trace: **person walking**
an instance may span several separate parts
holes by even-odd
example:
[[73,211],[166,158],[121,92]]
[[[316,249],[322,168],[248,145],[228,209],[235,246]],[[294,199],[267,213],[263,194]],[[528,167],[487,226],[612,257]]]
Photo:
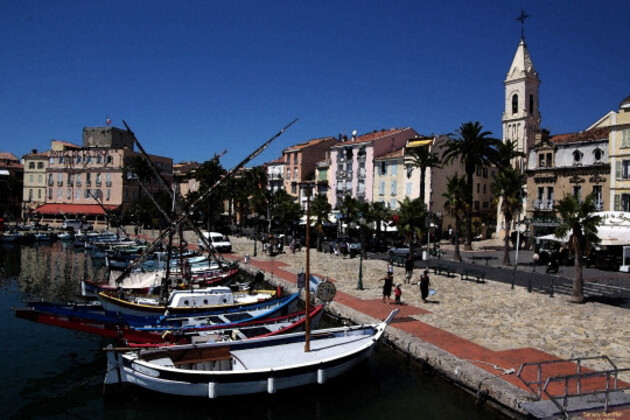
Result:
[[387,273],[389,273],[393,275],[394,271],[393,261],[391,257],[388,261],[387,268]]
[[393,284],[393,274],[389,272],[388,272],[386,276],[380,280],[384,281],[383,290],[383,303],[391,303],[391,295]]
[[402,304],[401,300],[402,292],[401,284],[400,283],[395,287],[394,291],[395,297],[395,304],[399,304],[398,305]]
[[427,303],[426,297],[427,299],[429,292],[429,288],[430,282],[428,274],[428,270],[425,270],[421,276],[420,279],[419,285],[421,296],[422,299],[424,303]]
[[410,284],[413,274],[414,262],[412,258],[407,258],[405,262],[405,284]]

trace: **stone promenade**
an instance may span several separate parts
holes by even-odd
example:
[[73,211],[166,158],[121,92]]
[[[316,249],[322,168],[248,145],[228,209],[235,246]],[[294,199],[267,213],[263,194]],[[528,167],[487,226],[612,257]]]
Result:
[[[630,310],[598,303],[571,304],[566,296],[529,293],[522,287],[511,288],[511,284],[489,280],[484,283],[461,280],[459,275],[452,277],[430,273],[431,286],[437,293],[429,298],[429,303],[422,303],[416,283],[423,269],[415,268],[412,285],[404,284],[404,270],[401,266],[394,269],[395,284],[403,284],[402,306],[382,304],[382,279],[386,272],[386,261],[363,259],[363,290],[357,290],[360,259],[339,257],[310,250],[310,273],[333,280],[338,292],[334,302],[330,306],[331,310],[358,322],[367,322],[384,318],[394,307],[402,310],[388,331],[388,339],[400,349],[429,364],[453,381],[518,412],[520,403],[532,399],[531,393],[515,373],[522,363],[549,360],[606,355],[620,368],[630,367]],[[266,256],[258,243],[258,255],[243,265],[253,271],[262,270],[268,278],[294,283],[294,275],[305,268],[305,251]],[[253,240],[231,237],[235,253],[225,256],[238,259],[253,252]],[[585,367],[597,370],[611,369],[609,364],[583,362]],[[630,411],[616,407],[616,418],[630,418]],[[573,373],[565,367],[563,371],[548,372],[546,376]],[[630,383],[630,376],[627,371],[619,378]]]

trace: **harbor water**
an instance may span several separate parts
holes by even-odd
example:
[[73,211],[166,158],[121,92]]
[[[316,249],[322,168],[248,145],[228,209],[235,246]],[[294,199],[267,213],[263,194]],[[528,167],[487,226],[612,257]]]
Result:
[[73,249],[70,243],[57,242],[50,244],[21,245],[0,244],[0,323],[3,338],[0,342],[0,353],[4,357],[0,369],[0,404],[3,419],[164,419],[176,418],[195,419],[265,419],[269,420],[308,419],[446,419],[486,420],[508,418],[486,405],[478,406],[473,397],[444,380],[429,369],[407,358],[384,343],[380,343],[370,360],[343,376],[320,385],[281,391],[273,395],[257,395],[215,400],[202,400],[135,392],[111,398],[102,397],[102,385],[106,364],[102,348],[110,342],[100,337],[39,324],[16,318],[11,308],[25,305],[23,300],[36,299],[67,301],[75,297],[79,290],[79,281],[84,277],[100,279],[108,275],[102,261],[91,258],[88,252]]

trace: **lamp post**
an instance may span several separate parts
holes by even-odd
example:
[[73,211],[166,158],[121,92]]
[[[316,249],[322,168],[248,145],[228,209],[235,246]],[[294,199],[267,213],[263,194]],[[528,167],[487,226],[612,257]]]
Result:
[[361,231],[360,233],[361,241],[361,250],[359,254],[360,255],[359,266],[359,272],[358,277],[357,290],[364,290],[363,283],[363,271],[362,273],[363,258],[364,246],[365,246],[364,242],[365,231],[364,233],[366,219],[362,216],[359,220],[359,227]]

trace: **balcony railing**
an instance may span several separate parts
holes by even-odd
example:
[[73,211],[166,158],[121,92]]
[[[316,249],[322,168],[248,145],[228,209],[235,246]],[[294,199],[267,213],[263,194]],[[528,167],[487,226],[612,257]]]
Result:
[[553,210],[554,202],[554,200],[547,200],[543,199],[543,200],[538,199],[534,201],[533,206],[534,210]]

